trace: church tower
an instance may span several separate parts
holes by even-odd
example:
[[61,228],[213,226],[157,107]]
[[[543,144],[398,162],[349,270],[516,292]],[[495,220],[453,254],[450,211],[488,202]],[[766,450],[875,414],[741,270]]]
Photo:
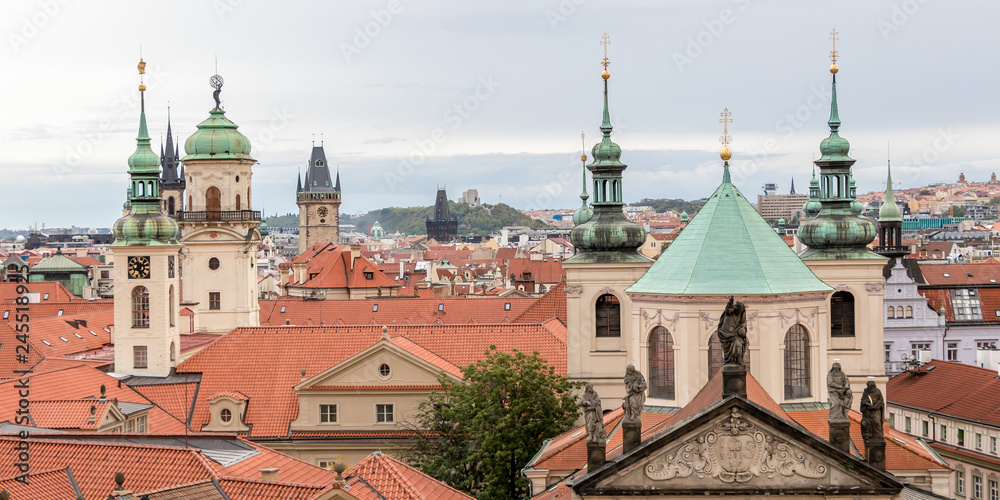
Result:
[[879,211],[878,223],[879,229],[879,246],[875,248],[876,252],[891,259],[898,259],[908,254],[910,249],[902,245],[902,211],[897,204],[892,186],[891,167],[887,161],[887,185],[883,204]]
[[[178,278],[177,261],[181,245],[177,242],[178,227],[175,221],[160,211],[160,197],[159,160],[150,146],[144,110],[144,84],[140,83],[141,109],[136,151],[128,159],[130,182],[130,212],[115,222],[113,229],[115,240],[111,246],[115,287],[114,308],[114,345],[115,369],[116,373],[166,377],[177,362],[180,339],[177,325],[180,284]],[[140,75],[144,74],[145,62],[140,61],[138,68]]]
[[872,376],[883,390],[886,380],[883,358],[883,268],[887,260],[866,247],[875,237],[875,227],[868,219],[860,216],[861,203],[855,199],[855,188],[851,168],[856,161],[849,157],[850,143],[839,135],[840,123],[835,76],[838,72],[836,44],[837,34],[835,30],[830,35],[834,45],[831,54],[832,94],[829,137],[822,141],[820,147],[822,156],[814,162],[820,171],[820,211],[816,217],[800,225],[799,238],[808,248],[799,255],[816,275],[835,290],[830,297],[829,328],[824,334],[829,346],[827,357],[839,360],[845,373],[851,377],[854,391],[863,391],[866,378]]
[[195,311],[195,320],[199,330],[221,334],[239,326],[259,326],[258,307],[256,295],[256,246],[262,240],[258,228],[262,213],[252,210],[252,167],[256,162],[250,155],[251,143],[225,115],[220,99],[223,80],[218,74],[211,78],[215,105],[208,118],[198,125],[197,131],[185,141],[184,172],[187,177],[185,210],[177,212],[182,234],[181,243],[185,245],[182,270],[183,298],[186,305]]
[[635,361],[629,354],[629,346],[636,341],[636,318],[630,314],[631,300],[625,292],[652,264],[652,260],[637,252],[647,238],[643,227],[628,220],[623,213],[623,188],[622,175],[627,165],[620,162],[621,148],[610,139],[612,130],[608,104],[608,83],[607,34],[603,35],[605,57],[603,61],[604,101],[601,141],[592,147],[593,162],[586,167],[592,173],[593,213],[587,218],[586,210],[573,217],[578,223],[570,235],[577,254],[562,262],[566,272],[568,375],[570,379],[590,381],[609,406],[625,395],[621,379],[626,366]]
[[169,106],[168,108],[168,126],[166,136],[166,145],[161,144],[160,166],[161,170],[161,185],[162,211],[171,217],[175,217],[178,211],[183,211],[183,194],[185,187],[185,178],[183,168],[180,163],[179,146],[174,143],[171,127]]
[[456,217],[450,215],[449,202],[447,198],[445,189],[438,187],[433,212],[433,218],[426,219],[426,226],[428,239],[433,239],[441,243],[448,243],[457,237],[457,230],[458,222]]
[[299,253],[303,253],[317,243],[339,243],[339,209],[341,202],[341,189],[338,169],[335,182],[332,180],[322,141],[320,146],[313,146],[304,182],[299,177],[296,195],[296,202],[299,209]]

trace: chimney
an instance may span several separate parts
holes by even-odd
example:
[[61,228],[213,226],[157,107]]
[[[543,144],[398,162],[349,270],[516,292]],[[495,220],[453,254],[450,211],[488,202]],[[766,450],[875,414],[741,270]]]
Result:
[[355,261],[361,254],[361,249],[360,245],[350,245],[350,261],[348,264],[348,268],[349,272],[353,272],[353,266]]
[[265,468],[259,470],[260,474],[262,480],[269,481],[278,481],[280,468],[272,467],[274,468]]

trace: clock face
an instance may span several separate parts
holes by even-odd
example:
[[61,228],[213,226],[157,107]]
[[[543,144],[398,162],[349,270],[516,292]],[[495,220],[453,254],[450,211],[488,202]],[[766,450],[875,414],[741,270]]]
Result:
[[327,207],[320,207],[317,212],[320,217],[325,217],[328,215],[329,211]]
[[147,256],[130,256],[128,259],[128,277],[131,279],[145,279],[149,278],[150,272],[150,258]]

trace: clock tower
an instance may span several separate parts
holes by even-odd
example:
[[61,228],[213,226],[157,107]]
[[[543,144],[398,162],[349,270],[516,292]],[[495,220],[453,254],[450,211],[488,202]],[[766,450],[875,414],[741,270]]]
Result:
[[[181,246],[178,240],[178,227],[175,221],[161,212],[159,159],[150,146],[144,110],[144,83],[139,85],[142,104],[136,150],[128,159],[130,182],[130,211],[113,225],[115,241],[112,245],[114,282],[114,337],[115,371],[119,373],[152,376],[167,376],[178,360],[180,341],[178,326],[179,276],[176,268]],[[144,72],[146,62],[140,61],[138,68],[141,76]]]
[[299,178],[296,196],[299,213],[299,253],[303,253],[317,243],[339,243],[339,209],[341,202],[341,192],[339,170],[336,174],[336,180],[332,181],[322,142],[320,146],[313,145],[311,156],[306,172],[305,181]]
[[238,126],[226,117],[220,98],[223,81],[221,76],[215,75],[210,78],[215,105],[207,119],[197,125],[197,131],[185,141],[185,155],[182,159],[186,181],[184,210],[176,214],[182,233],[181,242],[184,246],[182,269],[183,297],[185,305],[194,310],[197,329],[209,333],[225,334],[233,328],[259,325],[257,291],[256,249],[261,240],[259,229],[261,212],[252,210],[252,167],[257,161],[250,156],[251,148],[249,139],[238,131]]

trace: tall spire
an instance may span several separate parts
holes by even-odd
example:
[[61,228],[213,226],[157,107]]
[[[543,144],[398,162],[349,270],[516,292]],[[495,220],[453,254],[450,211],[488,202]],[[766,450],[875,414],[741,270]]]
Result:
[[649,262],[648,258],[638,253],[638,249],[645,241],[645,230],[639,225],[627,219],[623,211],[623,182],[622,175],[627,166],[620,161],[621,148],[611,140],[612,125],[610,121],[608,81],[610,77],[607,49],[610,42],[606,32],[601,39],[605,57],[601,63],[604,68],[601,74],[604,86],[603,99],[603,113],[601,126],[602,140],[591,148],[593,161],[587,168],[592,174],[594,199],[592,216],[581,224],[576,225],[571,234],[571,239],[578,253],[566,262],[585,263],[608,263]]
[[337,192],[341,192],[341,186],[339,174],[339,166],[338,164],[336,175],[335,186],[334,190]]
[[886,189],[883,204],[879,211],[879,222],[902,221],[902,212],[896,203],[892,184],[890,160],[887,158],[887,174]]
[[583,168],[582,173],[582,191],[580,195],[582,202],[582,206],[573,213],[573,221],[575,226],[587,222],[593,215],[593,211],[588,207],[587,202],[589,195],[586,189],[587,180],[586,171],[587,173],[586,165],[587,157],[585,151],[585,134],[581,131],[581,140],[583,151],[581,155],[581,160]]
[[[839,68],[836,62],[839,55],[836,49],[838,34],[834,29],[829,35],[834,47],[830,54],[832,62],[829,69],[832,76],[832,94],[830,119],[828,123],[830,130],[829,136],[821,141],[820,148],[822,156],[813,163],[820,168],[819,199],[820,209],[817,215],[800,226],[799,237],[809,248],[799,255],[805,260],[835,260],[878,259],[882,257],[866,249],[867,245],[875,239],[875,228],[871,221],[860,216],[863,206],[856,198],[856,187],[851,168],[856,161],[848,156],[850,143],[839,135],[840,120],[837,97],[836,78]],[[808,215],[815,206],[811,199],[804,207]]]
[[731,149],[729,145],[732,141],[732,137],[728,135],[728,124],[733,122],[731,113],[726,106],[720,116],[719,122],[724,125],[724,131],[722,136],[720,136],[719,140],[722,145],[720,152],[720,156],[724,163],[723,183],[731,183],[731,179],[730,175],[728,162],[732,155]]
[[794,177],[791,178],[790,187],[790,193],[788,194],[796,194],[795,192],[794,181]]

